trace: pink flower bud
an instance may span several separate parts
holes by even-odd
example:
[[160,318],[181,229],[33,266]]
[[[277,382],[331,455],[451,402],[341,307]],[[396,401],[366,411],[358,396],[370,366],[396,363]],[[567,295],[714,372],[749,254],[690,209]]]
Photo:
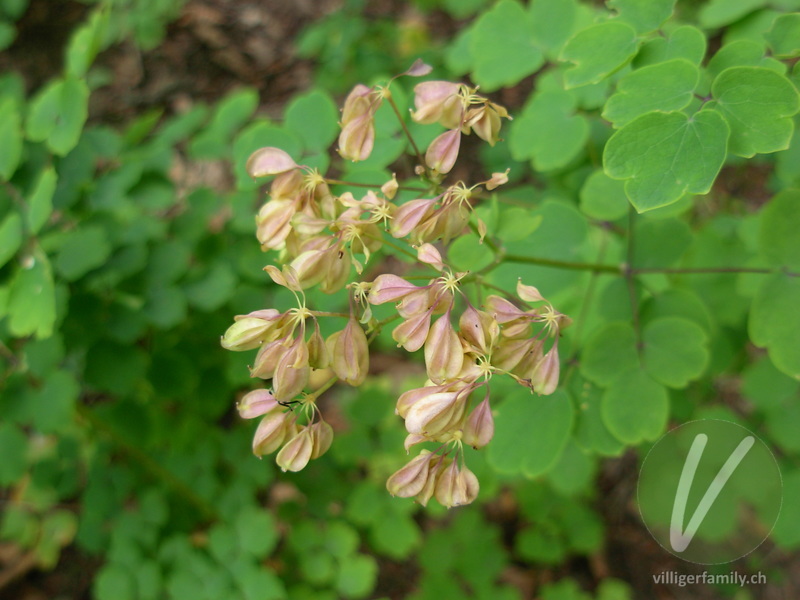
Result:
[[338,378],[352,386],[360,386],[366,378],[369,368],[369,355],[368,342],[364,331],[354,318],[350,318],[344,330],[335,333],[329,338],[328,342],[332,359],[332,367]]
[[419,261],[431,265],[439,271],[443,270],[444,266],[440,252],[436,247],[428,243],[424,243],[417,248],[417,256]]
[[427,166],[440,173],[449,173],[453,167],[458,156],[460,146],[461,134],[461,129],[452,129],[440,135],[432,141],[426,152],[425,159]]
[[421,434],[432,437],[449,430],[461,420],[464,414],[466,395],[461,392],[443,392],[429,395],[412,405],[408,410],[405,422],[406,428],[409,433]]
[[449,129],[460,127],[463,114],[463,105],[459,96],[460,84],[444,81],[428,81],[416,85],[414,89],[415,95],[415,105],[416,111],[412,112],[412,119],[418,123],[429,124],[440,122]]
[[241,418],[250,419],[265,415],[266,414],[279,406],[273,395],[269,390],[263,389],[259,389],[248,392],[237,404],[237,409]]
[[292,169],[296,169],[297,165],[291,157],[284,151],[278,148],[266,147],[253,152],[246,163],[246,171],[251,177],[255,178],[283,173]]
[[351,262],[343,251],[338,251],[329,260],[328,269],[326,274],[320,285],[320,290],[328,295],[336,292],[343,288],[347,283],[350,277],[351,267]]
[[414,199],[398,207],[393,216],[390,226],[391,235],[396,238],[402,238],[408,236],[420,223],[424,219],[432,215],[435,209],[436,199]]
[[463,432],[463,438],[464,442],[477,449],[483,447],[489,443],[493,437],[494,433],[494,425],[492,413],[487,392],[486,398],[477,406],[473,410],[468,417]]
[[405,296],[396,306],[397,312],[405,319],[409,319],[415,317],[433,310],[434,308],[435,295],[438,291],[431,286],[425,286]]
[[302,470],[308,463],[311,458],[313,451],[313,441],[311,432],[309,427],[305,427],[298,433],[288,441],[276,456],[276,463],[284,472],[289,471],[296,472]]
[[348,160],[357,161],[366,160],[370,155],[374,145],[375,135],[375,130],[373,117],[371,113],[366,113],[356,118],[345,125],[340,134],[338,143],[339,147],[339,154],[344,158]]
[[327,452],[331,445],[334,435],[333,428],[327,422],[319,421],[310,426],[311,433],[313,441],[311,459],[318,458]]
[[517,295],[523,300],[529,302],[539,302],[544,300],[544,298],[540,293],[537,288],[522,283],[520,278],[517,283],[517,289],[516,287]]
[[256,218],[257,229],[256,236],[264,250],[277,248],[283,244],[291,229],[291,219],[296,209],[294,201],[281,199],[268,201],[261,208]]
[[557,345],[554,345],[536,365],[533,370],[530,377],[533,391],[541,395],[549,395],[553,393],[557,387],[559,376],[560,366]]
[[386,198],[390,200],[394,198],[399,188],[398,182],[396,178],[396,174],[393,174],[392,179],[381,186],[381,191]]
[[389,478],[386,485],[387,489],[391,495],[403,497],[412,497],[421,492],[428,478],[428,474],[431,460],[436,456],[425,450],[423,450],[420,454],[405,465],[391,476]]
[[371,304],[377,305],[389,302],[394,302],[415,291],[421,289],[417,286],[393,274],[384,274],[378,276],[371,285],[368,299]]
[[[299,284],[302,289],[307,289],[316,285],[322,281],[328,273],[329,260],[334,257],[336,252],[335,247],[332,246],[323,250],[312,250],[304,252],[292,260],[290,264],[292,268],[296,271]],[[333,249],[333,254],[329,251]]]
[[500,333],[500,329],[496,320],[490,315],[484,311],[478,310],[469,305],[462,314],[459,320],[459,327],[461,335],[465,342],[470,346],[472,350],[479,354],[488,355],[496,343]]
[[293,200],[303,192],[303,172],[299,169],[292,169],[276,176],[270,187],[270,195],[273,200],[286,199]]
[[501,126],[500,115],[489,105],[484,105],[480,107],[471,109],[467,114],[465,125],[467,127],[471,127],[478,137],[488,142],[492,147],[499,139],[499,133]]
[[409,352],[413,352],[420,349],[424,344],[427,338],[430,327],[430,312],[423,312],[423,313],[413,316],[396,327],[393,331],[392,336],[395,341]]
[[459,506],[469,504],[477,498],[479,491],[479,483],[476,477],[465,465],[463,469],[458,467],[458,461],[453,461],[443,472],[439,477],[435,489],[435,497],[442,505],[448,507]]
[[243,315],[235,317],[235,322],[227,330],[221,340],[221,346],[229,350],[242,351],[258,348],[275,328],[276,324],[281,314],[276,311],[268,313],[261,311],[262,315],[258,316]]
[[272,453],[280,447],[284,440],[288,431],[287,422],[287,415],[282,412],[272,412],[263,418],[260,422],[253,438],[253,453],[258,457]]
[[308,349],[303,339],[298,337],[289,349],[279,360],[274,374],[273,385],[275,398],[280,402],[284,402],[292,400],[302,392],[308,383],[310,374],[310,368],[308,364]]
[[355,119],[373,111],[371,96],[373,89],[362,84],[357,84],[349,94],[344,103],[342,114],[342,122],[344,126]]
[[447,467],[449,460],[443,456],[439,456],[438,460],[431,459],[430,465],[428,471],[428,475],[425,484],[420,492],[416,495],[416,499],[422,506],[426,506],[430,499],[434,494],[436,486],[441,475]]
[[425,442],[430,440],[426,436],[419,434],[408,434],[405,439],[404,443],[404,447],[408,455],[411,447],[419,443]]
[[491,361],[493,366],[501,370],[510,371],[514,369],[523,359],[528,354],[536,351],[535,346],[539,345],[538,353],[534,358],[533,365],[541,356],[541,343],[534,339],[527,338],[525,339],[504,339],[493,353]]
[[484,304],[487,312],[491,315],[501,324],[507,323],[516,319],[522,318],[527,316],[526,312],[507,300],[498,296],[490,295],[486,300]]
[[506,184],[508,181],[508,174],[510,170],[507,168],[505,172],[497,172],[493,173],[491,178],[485,184],[486,189],[490,191],[495,189],[500,186]]
[[281,339],[263,344],[259,350],[254,363],[250,371],[250,376],[265,379],[270,379],[274,376],[275,370],[281,357],[286,353],[288,345],[288,338]]
[[416,59],[412,66],[403,74],[405,75],[415,77],[419,77],[424,76],[430,73],[434,68],[420,59]]
[[425,387],[412,389],[403,393],[398,399],[395,412],[404,419],[406,418],[408,409],[417,402],[422,399],[433,394],[445,391],[452,384],[444,385],[426,385]]
[[536,338],[530,338],[530,343],[520,361],[510,372],[524,378],[531,379],[533,370],[541,361],[543,357],[543,353],[544,341]]
[[443,383],[456,377],[461,370],[464,352],[458,335],[453,328],[450,322],[450,315],[449,311],[437,319],[429,331],[425,344],[424,355],[428,376],[435,383]]
[[309,366],[315,369],[324,369],[328,367],[330,363],[329,352],[328,354],[326,343],[320,332],[319,326],[315,319],[315,328],[307,343]]

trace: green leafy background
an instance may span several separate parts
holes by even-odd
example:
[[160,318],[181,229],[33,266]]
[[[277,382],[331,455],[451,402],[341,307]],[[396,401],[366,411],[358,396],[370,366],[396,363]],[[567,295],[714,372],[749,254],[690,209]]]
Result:
[[[800,190],[799,97],[800,3],[762,1],[578,0],[413,0],[399,18],[354,0],[305,24],[294,41],[297,56],[313,67],[311,81],[275,107],[268,88],[253,88],[254,74],[207,101],[195,97],[182,113],[149,106],[121,123],[93,117],[92,102],[114,76],[101,60],[128,43],[142,53],[157,52],[200,2],[177,0],[86,1],[77,25],[64,39],[59,67],[37,80],[13,63],[0,76],[0,491],[0,540],[26,570],[0,590],[14,597],[39,584],[49,596],[101,600],[346,598],[612,600],[657,596],[651,576],[658,565],[694,573],[655,546],[632,509],[637,461],[671,425],[708,416],[740,421],[766,440],[778,456],[784,479],[784,508],[768,543],[734,568],[768,573],[768,587],[711,587],[715,598],[798,597],[800,585],[788,568],[800,547]],[[463,150],[473,166],[458,175],[510,170],[510,183],[476,208],[506,255],[485,277],[489,284],[511,290],[520,276],[576,321],[563,337],[562,383],[554,396],[535,397],[504,381],[492,385],[497,435],[487,451],[467,453],[482,485],[477,504],[448,512],[389,497],[384,479],[404,462],[402,424],[392,411],[399,391],[419,382],[422,371],[382,335],[375,350],[393,365],[360,389],[332,392],[338,415],[334,448],[300,475],[287,475],[250,454],[251,424],[237,421],[235,398],[253,386],[245,368],[250,357],[221,351],[218,340],[233,315],[287,302],[261,269],[267,261],[255,242],[253,217],[264,195],[243,169],[254,148],[279,145],[297,160],[356,182],[382,182],[410,160],[395,117],[385,105],[379,112],[375,154],[360,165],[345,164],[327,148],[338,136],[339,104],[352,84],[384,81],[420,56],[435,67],[433,78],[469,81],[509,108],[513,117],[495,148]],[[45,1],[9,0],[0,5],[0,50],[32,35],[27,25]],[[447,259],[460,268],[476,270],[494,264],[492,250],[467,234],[452,245]],[[180,175],[215,168],[225,173],[224,186]],[[403,80],[392,86],[398,104],[409,106],[411,87]],[[438,133],[407,123],[421,147]],[[340,310],[336,299],[311,294],[321,310]]]

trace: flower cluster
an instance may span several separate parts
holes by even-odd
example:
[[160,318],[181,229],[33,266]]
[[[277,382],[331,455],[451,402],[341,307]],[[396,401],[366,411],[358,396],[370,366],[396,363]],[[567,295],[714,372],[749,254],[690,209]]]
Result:
[[[430,81],[417,84],[411,118],[421,124],[438,123],[448,129],[430,144],[423,156],[405,128],[419,161],[415,172],[428,186],[425,197],[395,199],[403,188],[394,176],[356,198],[350,191],[334,194],[331,188],[340,183],[300,164],[279,148],[261,148],[248,159],[247,172],[255,178],[274,175],[267,201],[256,216],[257,237],[263,249],[278,251],[277,264],[264,267],[274,282],[292,292],[298,305],[283,312],[270,308],[238,316],[222,338],[223,347],[236,351],[258,350],[250,370],[252,377],[270,381],[271,388],[250,391],[237,406],[243,419],[261,418],[252,443],[256,456],[277,452],[276,461],[283,470],[297,471],[329,449],[334,431],[323,419],[316,400],[338,381],[359,387],[369,372],[369,342],[392,320],[400,318],[391,335],[406,352],[423,351],[428,380],[422,387],[403,392],[397,401],[396,412],[406,421],[406,451],[420,443],[428,446],[387,480],[387,489],[396,496],[414,497],[424,505],[433,497],[447,507],[471,503],[478,495],[480,483],[464,462],[463,444],[481,449],[495,435],[489,386],[494,375],[508,376],[539,394],[553,393],[559,377],[558,342],[560,330],[570,322],[539,294],[537,289],[519,282],[515,294],[492,295],[476,305],[462,289],[467,282],[483,284],[476,274],[453,271],[443,254],[451,240],[474,228],[483,242],[488,227],[474,214],[473,206],[488,192],[508,182],[508,169],[470,187],[461,181],[445,186],[441,182],[457,160],[461,136],[473,133],[493,146],[498,141],[502,118],[510,118],[504,108],[478,95],[476,90],[458,82]],[[375,140],[375,113],[387,101],[402,120],[389,87],[357,85],[347,97],[342,113],[339,155],[348,160],[364,160],[371,154]],[[353,270],[360,276],[371,257],[387,245],[416,259],[419,265],[436,273],[421,286],[398,274],[384,273],[369,281],[352,281]],[[307,308],[305,290],[316,287],[329,294],[348,288],[348,313],[324,313]],[[323,338],[319,320],[346,319],[344,327]],[[397,315],[378,321],[373,315],[372,306],[393,305]],[[418,61],[403,76],[426,76],[432,69]]]
[[[472,502],[479,489],[477,479],[463,463],[462,443],[478,448],[487,445],[495,433],[490,403],[489,382],[494,375],[505,374],[539,394],[550,394],[555,390],[559,375],[558,342],[560,329],[569,324],[569,319],[552,308],[534,287],[518,283],[517,295],[523,300],[540,306],[524,309],[504,298],[494,295],[487,298],[483,309],[475,308],[460,289],[459,282],[467,274],[448,271],[425,286],[416,286],[393,274],[380,275],[371,286],[368,300],[373,304],[396,302],[396,310],[403,320],[393,331],[394,340],[409,352],[423,348],[428,379],[425,386],[402,393],[398,400],[395,412],[404,419],[408,433],[405,443],[406,450],[419,443],[433,442],[439,445],[439,450],[432,452],[425,450],[390,478],[387,487],[393,495],[416,498],[425,505],[433,494],[442,505],[451,506]],[[429,259],[428,263],[443,269],[441,258],[434,247],[420,248],[420,254]],[[458,330],[453,326],[456,295],[461,296],[466,306],[458,318]],[[471,399],[480,388],[484,388],[483,399],[471,408]],[[547,340],[552,339],[551,347],[545,352]],[[448,457],[451,451],[456,455],[452,460]]]

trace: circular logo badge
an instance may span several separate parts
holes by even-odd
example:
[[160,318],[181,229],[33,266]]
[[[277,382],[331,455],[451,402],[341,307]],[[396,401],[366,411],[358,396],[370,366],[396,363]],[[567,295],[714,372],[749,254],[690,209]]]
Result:
[[679,558],[701,564],[719,564],[733,561],[753,551],[766,539],[778,518],[782,501],[782,479],[778,465],[770,449],[748,429],[728,421],[708,419],[689,422],[673,429],[660,438],[650,450],[641,466],[637,492],[640,513],[647,528],[662,547]]

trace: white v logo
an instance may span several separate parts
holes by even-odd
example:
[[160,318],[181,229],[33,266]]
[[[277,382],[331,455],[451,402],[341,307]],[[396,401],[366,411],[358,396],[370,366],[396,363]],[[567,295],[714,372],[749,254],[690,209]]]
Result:
[[695,438],[687,456],[680,478],[673,506],[670,531],[670,544],[676,552],[683,552],[689,545],[711,507],[728,480],[755,442],[755,438],[751,435],[743,439],[720,469],[703,496],[684,531],[683,526],[686,506],[692,483],[700,460],[709,437],[704,434],[698,434]]

